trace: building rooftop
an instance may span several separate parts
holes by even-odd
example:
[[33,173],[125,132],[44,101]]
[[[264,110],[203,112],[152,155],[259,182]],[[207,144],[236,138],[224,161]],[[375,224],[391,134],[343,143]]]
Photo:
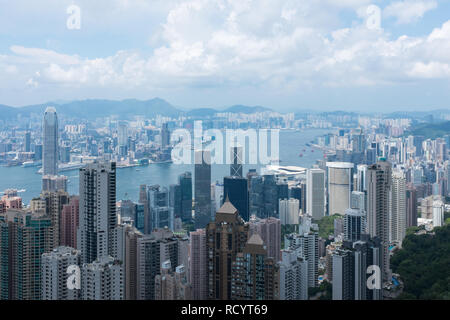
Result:
[[230,201],[229,200],[227,195],[227,198],[224,203],[220,208],[217,213],[234,214],[236,214],[238,211]]
[[327,161],[326,166],[332,168],[345,169],[349,169],[354,168],[354,164],[353,163],[345,162],[328,162]]
[[249,244],[260,245],[264,245],[264,243],[262,239],[259,234],[255,233],[250,237],[250,238],[247,243]]

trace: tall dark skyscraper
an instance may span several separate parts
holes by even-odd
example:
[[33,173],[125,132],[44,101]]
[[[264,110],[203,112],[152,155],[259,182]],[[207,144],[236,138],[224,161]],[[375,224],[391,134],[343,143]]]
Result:
[[170,145],[170,132],[168,128],[168,123],[163,123],[161,131],[161,145],[162,149],[164,149]]
[[206,238],[208,258],[207,262],[208,284],[208,298],[214,300],[229,300],[232,296],[232,265],[235,260],[238,253],[243,251],[248,239],[249,227],[240,216],[238,211],[227,199],[220,209],[216,212],[215,221],[209,223],[206,227]]
[[245,178],[235,176],[233,177],[224,177],[224,198],[228,197],[230,202],[236,207],[239,212],[241,217],[246,221],[249,221],[249,198],[248,185],[248,180]]
[[147,186],[145,185],[140,185],[139,190],[139,203],[143,205],[144,209],[144,233],[147,234],[151,233],[150,219],[149,216],[150,211],[149,207],[147,190]]
[[192,219],[192,176],[191,172],[185,172],[179,176],[179,181],[181,196],[181,219],[185,222],[190,222]]
[[362,239],[362,235],[366,233],[366,216],[364,211],[359,209],[352,209],[350,208],[345,211],[344,220],[344,230],[345,240],[350,241],[357,241]]
[[234,146],[230,148],[231,156],[231,160],[232,162],[230,168],[230,176],[235,177],[243,177],[243,169],[242,165],[243,161],[242,147],[238,146]]
[[390,162],[384,160],[380,160],[375,164],[368,167],[366,184],[367,182],[367,231],[371,238],[375,237],[379,237],[381,241],[382,251],[382,265],[383,282],[390,280],[389,251],[388,252],[389,238],[389,225],[390,197],[392,181],[392,171]]
[[82,251],[82,263],[90,263],[98,258],[104,257],[109,255],[114,257],[114,231],[117,225],[116,202],[116,166],[115,162],[101,162],[89,164],[84,168],[80,169],[79,176],[79,192],[80,196],[79,207],[79,225],[77,239],[78,242],[77,247]]
[[210,222],[211,218],[211,157],[209,151],[196,151],[195,154],[195,228],[203,228]]
[[25,134],[24,147],[25,152],[30,152],[31,150],[31,134],[28,130]]
[[261,176],[257,175],[252,175],[248,181],[249,185],[249,216],[254,215],[260,218],[266,218],[273,217],[278,218],[279,214],[279,199],[286,199],[289,195],[288,184],[278,183],[274,175],[269,174]]
[[406,227],[409,228],[407,227],[417,226],[417,191],[412,183],[407,185],[406,192]]
[[44,114],[43,129],[43,175],[57,175],[58,171],[58,120],[55,108],[51,107],[47,107]]
[[181,218],[182,221],[188,223],[192,222],[192,176],[190,172],[186,172],[178,176],[178,184],[171,185],[170,187],[169,206],[174,209],[174,218]]
[[379,300],[382,298],[381,289],[375,288],[370,288],[367,284],[370,273],[368,275],[367,270],[370,266],[379,266],[381,258],[380,248],[381,244],[380,240],[377,238],[370,239],[366,237],[363,241],[344,241],[342,247],[337,249],[332,255],[333,282],[332,293],[333,300]]

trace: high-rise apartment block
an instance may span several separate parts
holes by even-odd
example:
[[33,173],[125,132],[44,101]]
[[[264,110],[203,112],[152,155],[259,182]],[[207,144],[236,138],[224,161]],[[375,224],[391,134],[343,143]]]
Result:
[[322,219],[325,215],[325,171],[321,169],[314,168],[307,170],[307,211],[311,216],[314,220],[318,220]]
[[206,234],[205,229],[198,229],[190,233],[190,252],[189,267],[190,275],[189,279],[192,286],[192,299],[197,300],[206,300],[208,295],[207,286],[207,257]]
[[58,119],[55,108],[51,107],[47,107],[44,114],[43,127],[43,175],[54,175],[54,176],[58,174]]
[[116,166],[115,162],[101,162],[89,164],[80,170],[79,175],[80,179],[79,186],[80,193],[79,208],[79,224],[77,236],[77,248],[82,251],[82,263],[89,263],[102,257],[112,256],[114,249],[112,245],[114,241],[113,236],[113,231],[117,224],[116,201]]
[[232,264],[236,259],[237,254],[243,250],[248,238],[248,231],[249,227],[239,215],[238,211],[226,198],[225,202],[216,214],[215,221],[209,223],[206,228],[207,254],[208,260],[207,264],[208,278],[208,298],[214,300],[229,300],[232,296],[232,285],[231,281],[232,271]]
[[255,232],[248,240],[242,252],[237,253],[235,260],[232,262],[231,283],[231,299],[236,300],[274,300],[279,298],[279,267],[276,261],[272,258],[267,257],[267,251],[263,241],[259,235]]
[[42,287],[41,300],[78,300],[80,297],[80,288],[77,289],[74,284],[71,288],[68,284],[70,274],[68,272],[70,266],[80,267],[81,255],[80,251],[70,247],[60,246],[42,255],[41,268],[41,275]]
[[391,173],[391,164],[384,160],[382,160],[373,165],[369,166],[367,173],[367,229],[368,233],[371,238],[376,237],[380,238],[382,245],[382,265],[383,282],[390,281],[391,277],[389,262],[389,253],[388,249],[390,237],[390,222],[389,218],[390,206],[390,199],[392,182]]
[[124,282],[122,262],[109,256],[103,256],[90,263],[83,263],[81,271],[81,300],[124,300]]

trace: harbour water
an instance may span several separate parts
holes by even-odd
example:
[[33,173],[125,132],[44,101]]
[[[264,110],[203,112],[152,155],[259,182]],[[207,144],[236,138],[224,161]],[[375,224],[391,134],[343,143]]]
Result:
[[[168,186],[177,182],[178,177],[182,172],[191,171],[194,176],[194,165],[182,165],[170,163],[161,163],[144,166],[117,169],[117,200],[126,199],[137,201],[139,196],[139,185],[144,184],[151,185],[158,184],[162,186]],[[294,131],[292,130],[280,131],[279,139],[280,143],[279,152],[282,166],[298,166],[309,168],[319,159],[323,158],[323,151],[305,145],[310,143],[315,137],[320,136],[332,131],[328,129],[305,129],[301,131]],[[26,205],[34,197],[39,196],[41,189],[41,175],[37,173],[39,167],[27,167],[15,166],[13,167],[0,167],[0,192],[8,188],[12,188],[23,191],[19,193]],[[78,183],[79,175],[79,170],[73,170],[62,173],[68,177],[68,192],[71,194],[79,194],[79,189]],[[230,170],[228,165],[212,165],[212,182],[216,181],[222,181],[223,177],[229,175]],[[259,165],[244,165],[244,176],[250,168],[259,169]]]

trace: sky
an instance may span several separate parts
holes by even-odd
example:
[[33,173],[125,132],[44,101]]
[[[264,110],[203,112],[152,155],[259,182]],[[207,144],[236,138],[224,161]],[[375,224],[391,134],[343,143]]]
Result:
[[320,110],[375,111],[418,111],[450,108],[450,0],[161,0],[0,0],[0,104],[19,106],[49,102],[88,99],[150,99],[158,96],[177,106],[186,108],[213,107],[219,108],[236,104],[267,106],[280,111]]

